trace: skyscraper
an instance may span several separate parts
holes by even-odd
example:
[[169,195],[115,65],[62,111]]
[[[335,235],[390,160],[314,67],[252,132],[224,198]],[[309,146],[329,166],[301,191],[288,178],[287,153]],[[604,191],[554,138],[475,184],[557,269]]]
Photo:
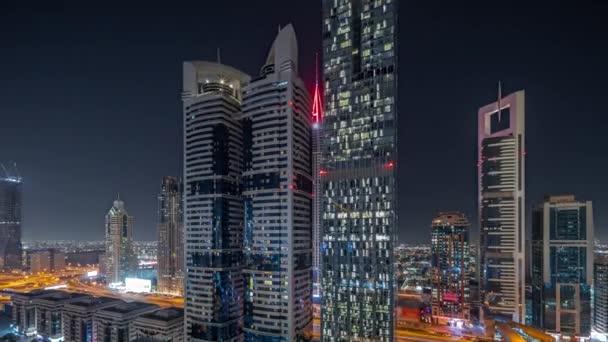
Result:
[[[314,70],[317,72],[314,89],[312,111],[312,154],[313,198],[312,240],[312,254],[313,276],[313,295],[316,299],[315,306],[318,307],[318,299],[320,295],[321,243],[321,239],[322,191],[320,174],[321,172],[321,146],[320,142],[322,113],[322,101],[320,91],[318,76],[318,64]],[[317,65],[318,63],[318,55],[317,57]]]
[[162,178],[161,190],[158,196],[158,255],[157,259],[158,263],[158,283],[157,287],[159,292],[179,295],[183,295],[184,277],[183,270],[184,266],[183,232],[181,186],[179,178],[167,176]]
[[245,229],[244,244],[245,316],[244,321],[245,341],[295,341],[310,334],[312,323],[311,300],[312,289],[311,250],[312,185],[311,172],[311,99],[303,82],[298,76],[298,53],[296,37],[292,25],[288,25],[279,31],[258,77],[254,78],[243,90],[243,122],[245,134],[244,144],[245,148],[243,181],[244,185]]
[[532,222],[532,323],[537,327],[549,332],[567,335],[589,336],[591,329],[591,290],[593,282],[593,239],[594,235],[592,202],[588,201],[577,201],[573,195],[565,196],[550,196],[533,211]]
[[338,341],[371,338],[377,341],[393,341],[395,288],[393,257],[397,226],[396,208],[397,194],[395,175],[397,152],[397,0],[323,0],[323,65],[324,113],[321,137],[323,164],[321,172],[323,197],[322,234],[322,325],[321,332],[323,341]]
[[593,313],[592,332],[608,339],[608,256],[597,256],[594,262],[594,268],[593,272],[594,280]]
[[20,269],[22,265],[21,219],[21,177],[7,174],[3,176],[0,174],[0,270]]
[[194,61],[183,64],[184,175],[184,213],[186,278],[185,297],[185,333],[187,341],[233,341],[242,339],[243,291],[242,258],[243,226],[243,205],[240,186],[243,167],[243,133],[241,121],[241,86],[250,79],[246,74],[228,66],[212,62]]
[[480,108],[478,115],[478,176],[480,231],[480,287],[484,293],[481,298],[482,306],[482,317],[487,318],[506,318],[524,324],[525,314],[525,177],[525,98],[524,91],[519,91],[503,98],[499,91],[498,101]]
[[107,214],[105,220],[105,243],[106,251],[105,255],[106,265],[106,278],[108,283],[124,282],[126,278],[133,275],[137,267],[137,261],[133,246],[133,217],[129,216],[124,206],[124,202],[119,198],[113,202],[113,205]]
[[469,222],[464,214],[456,212],[439,213],[433,220],[431,227],[431,273],[432,295],[432,316],[439,322],[444,323],[454,318],[470,320],[469,257],[470,253],[469,236]]

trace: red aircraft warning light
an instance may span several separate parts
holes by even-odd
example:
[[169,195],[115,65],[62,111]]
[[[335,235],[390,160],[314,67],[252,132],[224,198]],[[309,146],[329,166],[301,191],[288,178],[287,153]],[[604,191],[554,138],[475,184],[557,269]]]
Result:
[[315,70],[316,76],[315,85],[313,93],[312,119],[313,123],[316,124],[320,123],[322,116],[322,102],[319,88],[318,75],[318,52],[316,55],[316,66]]

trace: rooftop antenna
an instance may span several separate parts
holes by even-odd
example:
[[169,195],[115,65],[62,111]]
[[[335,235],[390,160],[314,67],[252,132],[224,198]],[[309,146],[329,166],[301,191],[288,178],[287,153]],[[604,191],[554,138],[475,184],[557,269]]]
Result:
[[18,179],[21,179],[21,176],[17,167],[17,165],[15,161],[13,164],[13,168]]
[[1,163],[0,162],[0,167],[1,167],[4,173],[5,177],[9,177],[8,171],[7,170],[3,164]]
[[117,195],[117,201],[120,201],[120,192],[118,192]]
[[279,34],[281,30],[281,26],[279,23],[278,28],[278,32]]
[[497,101],[498,111],[498,119],[500,122],[501,118],[501,102],[502,96],[501,81],[498,81],[498,97]]
[[221,52],[219,46],[217,49],[217,63],[220,64],[221,64]]

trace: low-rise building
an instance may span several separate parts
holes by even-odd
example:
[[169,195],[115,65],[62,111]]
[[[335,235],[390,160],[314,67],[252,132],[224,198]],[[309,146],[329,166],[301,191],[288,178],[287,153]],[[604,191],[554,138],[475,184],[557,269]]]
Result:
[[124,342],[129,341],[131,328],[135,319],[141,315],[160,309],[155,305],[138,302],[128,302],[120,301],[114,305],[103,308],[96,311],[93,316],[93,333],[95,341],[114,342]]
[[84,296],[65,304],[62,311],[62,329],[65,342],[93,342],[93,317],[95,311],[121,303],[121,300],[105,297]]
[[183,336],[183,321],[184,313],[183,309],[175,308],[167,308],[144,314],[139,317],[133,322],[133,326],[130,332],[130,339],[134,341],[165,342],[180,342],[184,341]]
[[36,332],[37,335],[54,340],[62,338],[62,311],[65,304],[83,297],[88,296],[83,294],[58,291],[44,294],[36,297],[31,300],[35,308],[36,318],[35,322]]

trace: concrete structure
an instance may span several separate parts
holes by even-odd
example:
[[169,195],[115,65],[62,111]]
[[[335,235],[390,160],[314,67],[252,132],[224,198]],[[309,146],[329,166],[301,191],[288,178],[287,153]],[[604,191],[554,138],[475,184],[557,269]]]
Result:
[[96,311],[104,308],[119,304],[121,301],[117,299],[102,297],[84,296],[71,301],[63,305],[62,314],[62,327],[63,337],[65,342],[93,342],[93,316]]
[[532,278],[532,325],[549,332],[569,336],[573,335],[590,337],[591,328],[591,292],[593,281],[593,240],[594,234],[592,201],[577,201],[573,195],[550,196],[532,212]]
[[432,221],[431,228],[431,255],[432,317],[438,322],[444,323],[456,318],[469,321],[470,317],[469,258],[470,251],[469,238],[469,222],[464,214],[456,212],[439,213]]
[[298,56],[297,41],[292,24],[280,29],[274,41],[259,75],[243,88],[244,166],[243,180],[244,188],[243,194],[245,213],[244,246],[245,265],[243,271],[245,287],[244,321],[245,341],[295,341],[310,337],[312,326],[312,269],[311,232],[312,218],[311,133],[311,100],[305,85],[298,75]]
[[87,297],[87,295],[76,293],[58,291],[44,294],[33,298],[31,303],[35,307],[36,317],[36,334],[51,340],[58,340],[63,338],[62,323],[62,313],[64,305],[83,297]]
[[184,265],[183,220],[181,188],[180,181],[175,177],[168,177],[163,177],[161,187],[161,191],[158,197],[158,247],[157,251],[158,273],[158,280],[157,291],[163,293],[178,295],[183,295],[184,279]]
[[22,269],[22,253],[21,230],[21,214],[22,202],[21,204],[22,188],[21,179],[19,176],[3,175],[1,173],[6,172],[3,165],[0,170],[0,270]]
[[595,258],[593,274],[594,278],[594,290],[593,305],[592,328],[592,332],[600,336],[605,340],[608,340],[608,256],[604,256]]
[[322,5],[324,114],[321,133],[323,206],[322,223],[322,304],[321,333],[323,341],[336,341],[373,339],[377,341],[393,341],[395,289],[393,250],[396,242],[397,220],[397,183],[395,177],[397,164],[397,124],[398,120],[397,99],[397,24],[398,2],[393,0],[364,1],[360,0],[323,0]]
[[130,340],[131,332],[133,328],[133,323],[139,316],[159,309],[157,306],[138,302],[125,302],[121,301],[113,305],[98,309],[93,316],[93,341],[121,342],[125,342]]
[[28,251],[27,255],[29,272],[33,273],[46,272],[57,272],[65,270],[65,259],[66,261],[65,253],[54,249],[47,249],[49,250]]
[[499,89],[498,101],[480,108],[478,115],[478,162],[480,237],[480,287],[483,292],[481,298],[483,319],[500,318],[511,319],[516,322],[524,323],[525,315],[525,176],[525,98],[524,91],[519,91],[503,98]]
[[183,309],[173,308],[166,308],[153,312],[144,314],[134,320],[130,334],[130,340],[135,341],[166,342],[180,342],[184,341],[184,336],[183,331],[184,325],[184,313]]
[[26,336],[31,336],[35,335],[36,329],[36,307],[33,301],[37,297],[59,292],[60,291],[56,291],[34,290],[34,291],[23,293],[16,292],[10,293],[12,300],[12,312],[13,316],[12,319],[18,333],[28,335]]
[[241,86],[250,79],[246,74],[228,66],[211,62],[196,61],[183,63],[183,72],[184,172],[184,216],[186,277],[185,296],[185,333],[187,341],[233,341],[242,339],[243,291],[242,265],[243,217],[243,205],[240,186],[243,167],[243,130],[240,119],[241,113]]
[[117,198],[114,202],[112,207],[106,216],[105,221],[105,242],[106,246],[105,261],[105,274],[108,283],[124,282],[125,278],[133,275],[137,267],[137,261],[133,246],[133,217],[129,216],[124,206],[124,202]]

